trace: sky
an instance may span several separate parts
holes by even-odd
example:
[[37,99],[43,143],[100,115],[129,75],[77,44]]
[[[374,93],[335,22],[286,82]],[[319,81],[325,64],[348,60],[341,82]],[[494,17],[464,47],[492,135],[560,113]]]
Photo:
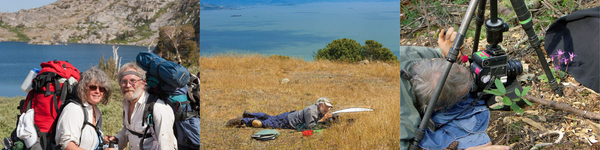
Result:
[[0,0],[0,12],[16,12],[22,9],[28,9],[40,7],[58,1],[56,0]]

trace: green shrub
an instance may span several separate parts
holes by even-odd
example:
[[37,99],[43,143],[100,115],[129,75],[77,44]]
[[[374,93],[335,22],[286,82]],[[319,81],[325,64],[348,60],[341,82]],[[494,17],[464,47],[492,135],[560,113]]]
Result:
[[315,60],[324,59],[336,61],[351,62],[356,62],[367,59],[371,61],[375,60],[386,61],[393,61],[397,60],[397,56],[394,55],[389,49],[385,47],[381,44],[373,40],[369,40],[365,41],[365,46],[361,46],[359,43],[352,39],[343,38],[335,40],[330,43],[323,49],[319,49],[317,53],[313,53]]
[[362,54],[363,58],[368,59],[371,61],[374,60],[389,61],[393,61],[397,60],[397,56],[394,55],[389,49],[385,47],[381,44],[373,40],[368,40],[365,42],[365,46],[363,46],[362,50]]
[[330,60],[334,60],[348,62],[355,62],[363,60],[363,58],[361,54],[361,50],[362,48],[360,44],[354,40],[352,39],[342,38],[344,39],[341,39],[333,40],[332,43],[327,44],[326,48],[321,49],[320,48],[316,54],[313,53],[315,60],[324,59]]

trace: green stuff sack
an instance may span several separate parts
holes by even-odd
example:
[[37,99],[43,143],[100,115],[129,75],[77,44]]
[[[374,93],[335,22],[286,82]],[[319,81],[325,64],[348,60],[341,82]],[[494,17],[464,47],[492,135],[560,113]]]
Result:
[[269,129],[267,130],[262,130],[252,135],[251,137],[257,140],[265,141],[274,139],[280,135],[280,134],[277,130],[273,129]]

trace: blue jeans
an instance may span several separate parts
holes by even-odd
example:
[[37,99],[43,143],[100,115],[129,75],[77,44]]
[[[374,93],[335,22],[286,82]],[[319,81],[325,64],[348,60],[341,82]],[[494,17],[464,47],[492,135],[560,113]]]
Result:
[[[458,149],[465,149],[469,147],[478,146],[491,142],[490,137],[486,134],[486,130],[489,124],[490,113],[485,105],[484,101],[480,100],[476,102],[475,106],[469,107],[471,102],[476,98],[471,96],[466,100],[453,105],[450,110],[443,112],[434,112],[432,115],[432,119],[435,123],[437,125],[450,121],[451,122],[443,126],[434,132],[428,129],[427,129],[423,139],[418,146],[427,149],[433,149],[433,150],[446,148],[454,141],[459,141]],[[451,119],[453,118],[467,108],[465,112],[455,119]]]
[[265,127],[279,128],[286,129],[292,129],[292,128],[289,124],[287,117],[290,112],[286,112],[278,115],[276,116],[271,116],[261,112],[257,112],[259,113],[251,113],[249,114],[253,117],[251,118],[243,118],[242,120],[247,126],[251,126],[252,121],[256,119],[260,120],[262,123],[264,128]]

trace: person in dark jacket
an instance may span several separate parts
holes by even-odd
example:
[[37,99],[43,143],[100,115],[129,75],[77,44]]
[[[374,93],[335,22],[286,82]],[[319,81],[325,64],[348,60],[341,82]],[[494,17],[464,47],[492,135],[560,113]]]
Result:
[[316,123],[325,121],[327,119],[332,118],[333,114],[328,113],[329,109],[333,107],[331,103],[331,100],[326,97],[320,97],[314,105],[311,105],[301,110],[297,111],[285,112],[281,114],[275,116],[271,116],[265,113],[260,112],[256,113],[249,113],[245,111],[242,116],[229,120],[226,125],[228,127],[240,127],[244,126],[262,128],[271,128],[294,129],[311,129],[318,125]]

